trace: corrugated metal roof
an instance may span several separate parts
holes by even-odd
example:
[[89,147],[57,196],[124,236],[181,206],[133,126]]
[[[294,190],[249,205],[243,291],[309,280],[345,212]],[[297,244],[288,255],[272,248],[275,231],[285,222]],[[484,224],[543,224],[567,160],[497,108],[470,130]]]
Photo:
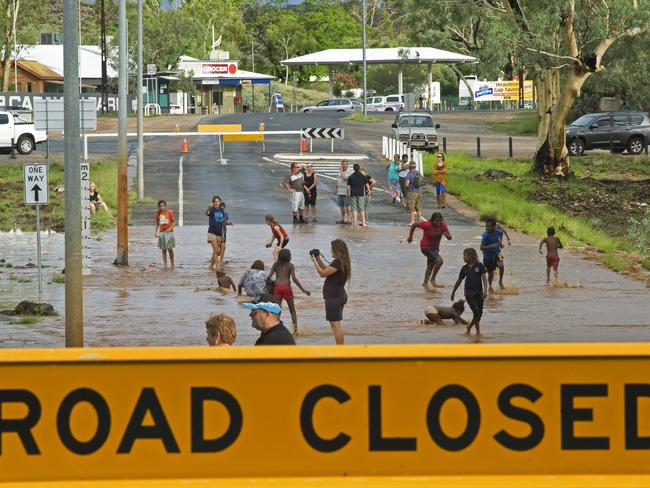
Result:
[[[429,47],[400,47],[396,48],[366,48],[366,64],[398,64],[443,63],[453,64],[464,63],[475,63],[479,60],[473,57]],[[329,65],[362,64],[363,60],[362,49],[329,49],[281,61],[281,65]]]
[[[62,76],[64,75],[63,70],[64,63],[63,50],[64,45],[28,45],[22,46],[18,54],[19,62],[25,60],[30,60],[37,61]],[[80,77],[84,79],[101,79],[101,51],[98,46],[90,45],[81,45],[79,51],[79,62]],[[107,64],[107,73],[109,78],[117,78],[118,74],[109,60]]]

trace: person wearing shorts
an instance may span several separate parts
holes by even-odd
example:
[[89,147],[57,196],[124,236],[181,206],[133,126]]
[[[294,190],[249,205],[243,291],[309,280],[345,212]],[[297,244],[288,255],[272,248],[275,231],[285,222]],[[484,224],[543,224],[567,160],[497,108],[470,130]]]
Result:
[[303,215],[305,203],[303,174],[300,167],[297,163],[291,163],[291,174],[286,177],[283,182],[284,188],[290,193],[291,197],[293,219],[293,223],[306,223]]
[[480,336],[480,322],[482,318],[484,301],[487,296],[485,290],[487,283],[486,275],[487,271],[486,267],[478,261],[478,256],[475,249],[471,248],[466,248],[463,253],[463,258],[465,265],[462,267],[451,295],[452,302],[454,301],[455,293],[463,281],[465,281],[464,294],[468,305],[472,311],[473,317],[469,324],[467,325],[466,334],[469,335],[473,326],[476,328],[476,334]]
[[546,283],[550,284],[550,273],[552,268],[554,274],[554,278],[558,280],[558,274],[560,259],[558,251],[563,248],[563,245],[559,238],[555,236],[555,227],[547,227],[547,237],[541,240],[539,246],[539,253],[543,255],[542,248],[545,244],[547,248],[546,263],[547,263],[546,274]]
[[359,225],[358,220],[359,213],[361,216],[361,224],[363,227],[367,227],[365,212],[365,197],[367,182],[367,177],[362,172],[359,164],[355,163],[353,167],[354,172],[347,178],[348,193],[351,203],[353,226],[356,227]]
[[447,164],[443,153],[438,153],[434,167],[433,173],[434,175],[434,185],[435,187],[437,204],[438,208],[445,208],[446,204],[445,199],[447,180]]
[[172,271],[174,268],[174,255],[175,239],[173,231],[176,220],[173,212],[167,208],[166,200],[158,200],[158,211],[154,214],[155,226],[155,234],[158,238],[158,248],[161,249],[164,269],[167,269],[167,255],[168,253]]
[[352,170],[348,165],[347,161],[343,160],[338,173],[337,182],[337,191],[336,189],[337,205],[340,210],[341,218],[335,223],[346,224],[351,223],[351,204],[350,199],[348,196],[348,188],[347,183],[348,177],[352,174]]
[[212,253],[210,263],[210,268],[213,272],[219,264],[223,264],[223,258],[225,251],[226,236],[227,230],[227,225],[232,225],[227,214],[222,206],[223,202],[219,196],[215,195],[204,213],[209,219],[209,224],[207,236],[207,241],[212,247]]
[[409,165],[409,172],[405,178],[406,206],[409,222],[409,226],[416,222],[419,222],[422,218],[422,197],[421,188],[419,183],[423,176],[417,171],[415,162],[411,162]]
[[503,281],[504,269],[503,256],[501,253],[502,248],[504,247],[502,242],[504,231],[497,227],[496,221],[493,217],[486,220],[486,231],[482,234],[482,238],[480,248],[483,253],[483,263],[488,273],[488,280],[489,292],[493,291],[492,285],[494,276],[494,272],[498,267],[499,271],[499,285],[500,289],[504,289]]
[[435,287],[443,287],[436,283],[436,277],[444,261],[439,253],[440,242],[443,236],[448,240],[453,239],[447,226],[443,221],[442,215],[438,212],[434,212],[429,220],[424,220],[412,224],[407,242],[411,243],[413,239],[413,235],[416,228],[422,229],[423,235],[420,244],[421,253],[427,258],[427,264],[422,287],[428,288],[430,283]]

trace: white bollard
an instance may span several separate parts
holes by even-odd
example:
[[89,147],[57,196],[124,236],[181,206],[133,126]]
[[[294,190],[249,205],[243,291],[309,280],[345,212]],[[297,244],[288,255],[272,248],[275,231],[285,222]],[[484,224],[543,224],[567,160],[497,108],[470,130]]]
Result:
[[385,159],[387,156],[387,138],[386,136],[382,136],[382,155]]

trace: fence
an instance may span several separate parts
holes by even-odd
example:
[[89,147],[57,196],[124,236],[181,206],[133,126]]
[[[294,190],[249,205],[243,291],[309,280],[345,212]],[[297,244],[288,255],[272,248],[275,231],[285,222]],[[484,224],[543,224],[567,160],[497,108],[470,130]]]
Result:
[[383,136],[382,139],[382,154],[386,159],[391,160],[395,154],[409,154],[409,161],[414,161],[416,164],[416,169],[421,173],[423,173],[423,159],[424,151],[419,151],[412,148],[407,144],[391,137]]

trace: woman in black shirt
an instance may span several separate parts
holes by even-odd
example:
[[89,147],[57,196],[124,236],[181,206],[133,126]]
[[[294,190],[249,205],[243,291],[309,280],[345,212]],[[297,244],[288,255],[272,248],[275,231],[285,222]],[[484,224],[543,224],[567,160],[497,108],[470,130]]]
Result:
[[337,239],[331,242],[331,253],[334,258],[329,265],[325,265],[321,256],[312,254],[311,258],[319,275],[325,278],[323,289],[323,295],[325,302],[326,320],[329,321],[335,337],[336,345],[344,345],[344,337],[341,325],[343,310],[348,298],[345,289],[345,283],[351,279],[351,264],[349,251],[344,241]]
[[304,185],[305,211],[305,217],[308,223],[310,214],[311,212],[312,222],[317,222],[317,207],[316,209],[317,192],[318,176],[313,169],[312,163],[308,163],[305,168],[303,183]]

